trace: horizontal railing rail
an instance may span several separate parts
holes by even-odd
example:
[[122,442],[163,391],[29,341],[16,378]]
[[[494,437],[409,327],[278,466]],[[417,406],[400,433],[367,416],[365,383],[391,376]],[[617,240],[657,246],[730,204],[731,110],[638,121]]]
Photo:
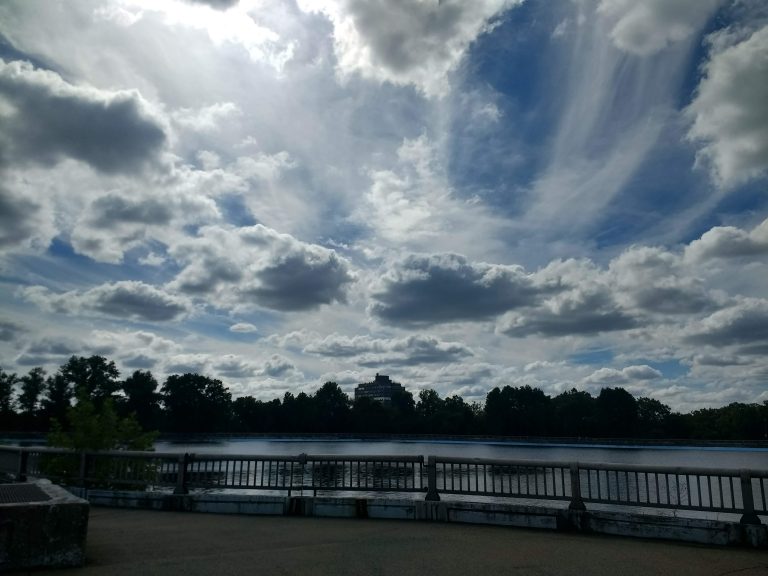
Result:
[[482,459],[475,458],[365,455],[244,455],[122,451],[77,451],[58,448],[0,446],[0,471],[20,481],[30,477],[44,477],[66,485],[141,490],[171,490],[180,495],[192,490],[242,489],[293,492],[323,492],[425,493],[426,500],[440,500],[441,495],[480,496],[507,499],[567,501],[571,510],[584,510],[588,504],[740,514],[742,523],[759,524],[761,515],[768,515],[768,470],[689,467],[671,467],[555,461]]

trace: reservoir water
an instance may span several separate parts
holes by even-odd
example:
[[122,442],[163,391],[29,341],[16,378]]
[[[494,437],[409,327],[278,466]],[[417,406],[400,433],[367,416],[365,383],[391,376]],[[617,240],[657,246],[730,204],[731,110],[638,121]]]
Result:
[[738,447],[632,446],[569,444],[555,444],[450,440],[339,440],[287,438],[234,438],[200,442],[156,442],[156,451],[256,455],[296,455],[303,453],[318,455],[430,455],[475,458],[616,463],[660,466],[768,469],[768,448]]

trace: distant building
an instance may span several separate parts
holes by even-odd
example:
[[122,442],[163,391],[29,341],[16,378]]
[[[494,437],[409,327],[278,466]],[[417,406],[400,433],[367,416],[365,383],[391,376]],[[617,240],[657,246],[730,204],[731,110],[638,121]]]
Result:
[[359,384],[355,389],[354,395],[355,399],[366,397],[380,402],[386,405],[390,405],[394,394],[398,392],[404,392],[405,390],[401,384],[394,382],[386,375],[381,375],[377,373],[374,380],[375,381]]

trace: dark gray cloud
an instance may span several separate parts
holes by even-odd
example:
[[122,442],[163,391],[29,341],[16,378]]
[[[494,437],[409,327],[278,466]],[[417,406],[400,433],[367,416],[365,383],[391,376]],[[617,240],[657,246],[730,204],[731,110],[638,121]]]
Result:
[[72,345],[71,343],[60,340],[43,339],[30,345],[26,350],[27,354],[38,355],[69,356],[80,351],[78,347]]
[[533,335],[548,337],[555,337],[571,335],[592,335],[600,333],[631,329],[638,325],[638,321],[618,306],[609,291],[598,291],[594,292],[576,292],[559,299],[546,302],[543,306],[526,310],[520,313],[513,312],[501,319],[498,328],[500,332],[513,337],[523,337]]
[[51,312],[69,314],[93,313],[139,321],[168,321],[180,318],[189,312],[189,306],[185,300],[153,286],[137,281],[121,281],[99,286],[83,292],[74,291],[57,294],[38,286],[25,289],[20,293],[25,299],[36,304],[43,309]]
[[170,285],[175,289],[193,295],[207,295],[210,301],[227,308],[236,306],[251,305],[282,311],[302,311],[337,302],[345,303],[347,287],[354,279],[348,262],[331,250],[315,245],[302,242],[287,234],[280,234],[262,225],[237,228],[207,227],[202,230],[199,237],[172,247],[171,255],[186,266]]
[[695,261],[700,261],[712,258],[732,258],[756,256],[768,253],[768,218],[752,230],[748,232],[739,228],[729,226],[723,227],[714,227],[702,235],[700,239],[694,240],[685,250],[686,257]]
[[24,328],[13,322],[4,319],[0,319],[0,341],[11,342],[13,341],[26,331]]
[[715,305],[714,300],[702,289],[695,289],[691,287],[675,286],[658,286],[637,286],[632,296],[635,304],[646,311],[664,314],[690,314],[713,309]]
[[462,256],[454,254],[441,254],[425,256],[411,256],[400,262],[385,276],[379,288],[371,295],[375,301],[370,307],[370,312],[387,323],[413,326],[462,321],[479,321],[491,318],[509,310],[534,304],[540,294],[530,278],[520,267],[472,263]]
[[136,369],[150,369],[155,367],[158,362],[157,359],[148,356],[144,354],[138,354],[121,360],[121,364],[127,368]]
[[39,223],[38,216],[41,209],[39,205],[27,199],[10,193],[0,184],[0,249],[21,245],[25,243],[36,235],[39,230]]
[[239,0],[188,0],[186,1],[192,4],[198,4],[207,5],[217,10],[226,10],[238,4]]
[[314,354],[339,358],[344,357],[355,358],[355,363],[364,366],[401,366],[436,363],[451,363],[475,355],[470,348],[459,342],[446,342],[429,335],[417,335],[392,339],[380,339],[364,336],[349,337],[333,334],[323,339],[309,344],[304,348],[304,352]]
[[149,112],[146,104],[136,91],[110,92],[70,84],[53,72],[37,69],[27,62],[14,61],[7,63],[0,59],[0,95],[12,112],[5,116],[0,127],[0,159],[4,164],[32,162],[45,165],[52,165],[64,158],[73,158],[87,163],[97,170],[108,173],[134,173],[149,164],[156,162],[167,141],[166,133],[161,122]]
[[257,272],[258,286],[244,288],[241,293],[246,297],[251,297],[261,306],[282,311],[297,311],[315,308],[322,304],[330,304],[334,302],[346,303],[346,285],[353,280],[346,264],[331,252],[326,258],[318,259],[308,258],[303,254],[294,255],[281,260]]
[[132,319],[159,321],[173,320],[185,314],[188,310],[187,306],[180,300],[154,287],[140,282],[131,281],[129,282],[119,282],[89,291],[89,306],[98,311],[108,315]]
[[687,337],[687,341],[694,344],[704,344],[717,347],[732,345],[743,345],[745,350],[757,346],[758,350],[768,344],[768,300],[754,299],[745,299],[734,306],[714,313],[695,326]]
[[296,367],[290,361],[283,357],[278,355],[274,355],[265,362],[259,371],[260,374],[268,377],[277,378],[285,376],[295,371]]
[[150,225],[162,225],[170,223],[173,216],[172,210],[168,203],[152,198],[136,200],[114,195],[109,195],[96,199],[91,206],[93,213],[89,221],[95,228],[110,228],[117,223],[136,223]]

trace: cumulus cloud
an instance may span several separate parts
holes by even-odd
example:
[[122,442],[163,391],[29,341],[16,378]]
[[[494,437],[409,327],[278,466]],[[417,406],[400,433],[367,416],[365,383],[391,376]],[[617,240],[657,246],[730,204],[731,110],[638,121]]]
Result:
[[[638,324],[637,318],[620,306],[613,288],[603,272],[591,262],[584,260],[553,261],[538,273],[535,278],[544,298],[536,305],[508,312],[498,322],[497,331],[515,337],[535,335],[554,337],[570,335],[590,335],[633,328]],[[545,289],[551,293],[546,295]]]
[[258,331],[257,327],[250,323],[237,323],[230,326],[229,331],[236,333],[253,333]]
[[456,0],[426,1],[300,0],[299,5],[304,11],[324,12],[334,25],[334,46],[338,63],[338,69],[342,76],[358,73],[365,78],[402,85],[413,84],[428,95],[441,95],[447,87],[447,75],[456,67],[473,41],[493,26],[493,20],[511,7],[520,4],[522,0],[478,0],[471,2]]
[[226,10],[236,5],[239,0],[186,0],[193,4],[202,4],[210,6],[212,8],[219,10]]
[[697,89],[695,98],[685,111],[692,122],[687,136],[701,146],[698,159],[710,166],[713,178],[724,188],[729,188],[764,174],[768,166],[768,107],[764,106],[768,98],[768,26],[764,26],[745,39],[730,44],[727,36],[720,35],[715,38],[709,60],[704,68],[704,75]]
[[214,200],[202,194],[190,194],[183,183],[176,182],[175,186],[168,182],[163,188],[136,189],[130,186],[114,189],[109,193],[98,197],[84,207],[76,222],[70,237],[71,244],[77,252],[102,262],[121,263],[127,251],[156,241],[164,243],[173,243],[178,235],[179,230],[185,226],[219,220],[220,214]]
[[0,341],[10,342],[15,340],[19,335],[25,332],[25,329],[21,326],[8,320],[0,319]]
[[72,158],[86,163],[95,169],[107,173],[135,173],[149,165],[158,163],[167,141],[164,123],[137,91],[109,91],[71,84],[54,72],[40,69],[27,62],[0,60],[0,161],[6,165],[10,163],[34,163],[50,166],[65,158]]
[[383,277],[372,293],[373,302],[368,311],[386,323],[413,326],[462,321],[477,321],[486,320],[511,309],[532,304],[536,300],[537,290],[533,285],[530,275],[526,274],[521,267],[469,262],[465,257],[455,254],[436,254],[432,255],[412,255],[396,263]]
[[336,334],[332,334],[309,344],[303,350],[307,353],[337,358],[341,357],[354,358],[355,363],[362,366],[401,365],[415,365],[425,363],[446,363],[455,362],[474,355],[473,350],[462,343],[443,341],[431,335],[414,335],[401,338],[385,339],[372,337],[367,335],[350,337]]
[[685,268],[681,256],[662,249],[651,247],[631,247],[610,263],[609,270],[614,282],[617,298],[628,307],[661,314],[691,314],[711,309],[718,305],[702,279],[692,276],[690,270]]
[[704,233],[700,238],[691,242],[685,249],[685,258],[695,262],[699,262],[714,258],[730,258],[749,257],[768,254],[768,218],[749,232],[732,226],[717,226]]
[[137,321],[167,321],[179,319],[188,314],[191,309],[189,303],[182,297],[173,295],[159,288],[137,281],[120,281],[102,285],[83,291],[74,291],[55,293],[41,286],[28,287],[20,290],[20,295],[26,300],[49,312],[68,314],[94,314],[114,317]]
[[624,51],[643,56],[652,55],[671,45],[687,38],[696,32],[724,0],[646,0],[639,2],[632,0],[600,0],[598,11],[606,17],[612,24],[610,35],[615,45]]
[[185,267],[172,283],[171,287],[191,295],[213,297],[218,304],[226,307],[245,306],[257,306],[282,311],[310,310],[325,304],[346,302],[346,290],[354,278],[349,264],[332,250],[316,245],[302,242],[287,234],[281,234],[260,224],[243,228],[204,227],[196,238],[186,240],[171,248],[169,253]]
[[0,250],[4,250],[37,244],[47,246],[53,236],[53,226],[50,211],[31,199],[10,191],[4,186],[0,184]]
[[768,300],[753,298],[744,298],[738,300],[735,304],[725,309],[717,311],[689,328],[688,341],[695,344],[704,344],[719,347],[733,345],[740,345],[745,346],[743,352],[756,351],[750,347],[758,345],[768,345]]
[[600,368],[584,379],[582,383],[604,386],[620,386],[639,381],[648,381],[662,378],[661,372],[647,365],[633,365],[622,369],[606,368]]
[[171,115],[172,119],[182,127],[201,132],[210,131],[217,129],[222,121],[229,117],[238,115],[242,113],[239,107],[235,104],[231,102],[221,102],[196,109],[184,108],[174,111]]

